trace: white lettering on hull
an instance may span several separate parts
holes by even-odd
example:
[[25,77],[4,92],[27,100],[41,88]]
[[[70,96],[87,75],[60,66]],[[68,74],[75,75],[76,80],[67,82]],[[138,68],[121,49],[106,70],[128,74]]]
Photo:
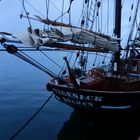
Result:
[[103,101],[103,97],[101,96],[90,95],[86,95],[78,93],[76,93],[65,91],[61,91],[57,89],[54,89],[52,90],[56,93],[56,97],[58,94],[58,98],[59,100],[63,100],[63,102],[70,104],[74,104],[80,106],[89,107],[93,107],[97,106],[97,104],[101,103]]

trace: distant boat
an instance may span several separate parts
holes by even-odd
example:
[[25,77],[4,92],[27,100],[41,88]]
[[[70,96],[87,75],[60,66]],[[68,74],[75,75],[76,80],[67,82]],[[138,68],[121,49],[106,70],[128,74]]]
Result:
[[[140,44],[140,17],[138,16],[140,0],[127,3],[123,3],[122,0],[107,1],[97,0],[90,0],[80,1],[78,6],[76,0],[70,0],[69,2],[62,0],[60,0],[60,5],[57,7],[54,1],[50,0],[46,0],[46,8],[47,14],[45,18],[37,15],[31,16],[28,12],[26,7],[27,1],[22,0],[23,10],[25,11],[19,16],[22,18],[27,18],[29,25],[26,32],[22,33],[14,33],[0,32],[0,41],[3,47],[10,53],[18,57],[45,72],[52,78],[47,84],[47,90],[53,92],[55,95],[56,99],[76,109],[93,111],[91,110],[131,110],[140,109],[140,54],[139,50]],[[53,71],[49,67],[42,64],[27,54],[26,51],[37,51],[48,57],[45,52],[53,51],[56,56],[55,61],[53,58],[49,58],[51,62],[58,66],[60,70],[58,74]],[[120,34],[126,30],[122,23],[124,22],[122,16],[127,4],[127,11],[130,11],[131,15],[128,20],[129,28],[129,33],[125,34],[124,40]],[[63,57],[64,62],[61,67],[57,61],[57,53],[63,52],[68,51],[68,55]],[[43,29],[33,27],[32,20],[34,20],[44,25]],[[51,9],[52,7],[57,9],[59,13],[56,13]],[[75,6],[77,10],[76,16],[73,15]],[[79,18],[79,23],[75,25],[75,20],[77,21],[76,17]],[[123,42],[123,41],[127,39],[126,43]],[[61,5],[61,9],[57,8]],[[10,41],[13,44],[9,44]]]

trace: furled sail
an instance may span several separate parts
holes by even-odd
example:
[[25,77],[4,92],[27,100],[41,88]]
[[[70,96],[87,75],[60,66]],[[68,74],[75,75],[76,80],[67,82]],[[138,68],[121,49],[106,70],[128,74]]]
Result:
[[70,42],[78,44],[90,44],[94,47],[104,48],[109,50],[112,51],[117,52],[119,50],[119,46],[117,40],[118,39],[109,38],[105,36],[100,36],[100,35],[90,31],[78,28],[73,28],[63,27],[63,30],[60,29],[60,27],[50,27],[50,29],[45,31],[38,29],[31,29],[29,26],[28,30],[29,34],[32,39],[34,43],[34,45],[44,46],[45,45],[48,43],[53,43],[66,42]]
[[[100,50],[98,51],[109,50],[115,52],[116,52],[119,50],[118,39],[112,38],[108,36],[86,30],[85,29],[64,27],[63,27],[61,31],[61,27],[57,26],[53,26],[49,29],[41,30],[37,28],[35,29],[33,29],[30,27],[29,26],[26,32],[18,33],[14,33],[10,35],[4,34],[0,37],[2,39],[10,40],[11,42],[12,38],[14,41],[21,42],[25,45],[28,46],[48,46],[48,43],[51,47],[53,44],[55,48],[61,48],[72,47],[71,49],[74,50],[80,50],[80,48],[83,49],[83,47],[78,45],[81,45],[91,44],[90,45],[90,47],[89,47],[85,47],[87,51],[95,51]],[[78,44],[76,45],[71,45],[71,43],[76,44]],[[62,43],[61,47],[60,47],[60,43]],[[58,43],[59,45],[57,46],[56,44]],[[88,50],[87,48],[88,48],[90,49]],[[75,49],[73,48],[76,47]]]

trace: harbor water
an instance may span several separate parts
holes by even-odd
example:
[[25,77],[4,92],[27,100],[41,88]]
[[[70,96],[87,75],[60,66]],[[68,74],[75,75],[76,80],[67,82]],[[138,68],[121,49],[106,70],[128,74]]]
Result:
[[[49,97],[52,94],[46,90],[46,84],[50,77],[40,71],[32,66],[22,61],[14,56],[10,55],[5,52],[1,52],[0,55],[0,140],[7,140],[11,139],[20,140],[67,140],[99,140],[103,139],[118,140],[137,140],[140,134],[140,120],[139,113],[111,112],[95,112],[91,113],[87,112],[86,113],[75,111],[70,107],[64,104],[57,101],[54,96],[53,96],[35,117],[31,118],[35,113]],[[30,122],[29,120],[33,118]],[[21,132],[19,130],[22,128]]]

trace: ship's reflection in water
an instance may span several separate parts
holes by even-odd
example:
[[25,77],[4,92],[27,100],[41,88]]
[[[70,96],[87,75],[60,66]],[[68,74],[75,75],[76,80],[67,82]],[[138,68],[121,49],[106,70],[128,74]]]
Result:
[[121,111],[113,112],[95,112],[91,113],[87,112],[86,113],[74,111],[71,115],[70,118],[67,122],[65,122],[58,135],[57,139],[60,140],[140,140],[140,116],[138,111],[136,112],[119,112]]

